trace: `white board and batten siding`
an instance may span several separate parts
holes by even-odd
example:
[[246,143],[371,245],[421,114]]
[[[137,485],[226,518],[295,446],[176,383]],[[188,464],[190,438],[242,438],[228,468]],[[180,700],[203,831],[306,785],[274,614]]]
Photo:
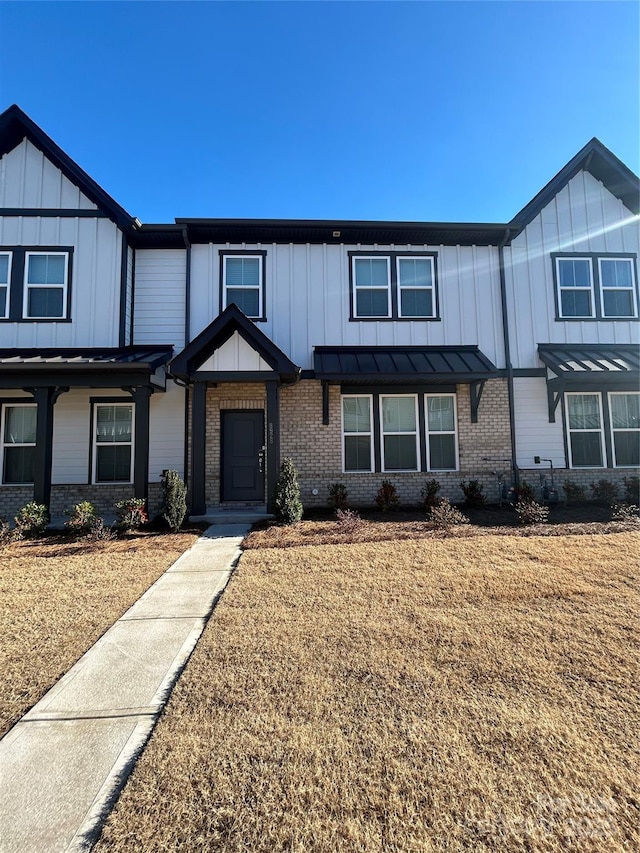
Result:
[[[118,345],[120,307],[121,233],[114,223],[100,215],[93,217],[0,216],[0,248],[25,247],[72,247],[70,322],[4,322],[0,324],[0,340],[3,348],[109,347]],[[97,211],[97,207],[27,140],[0,159],[0,208],[59,209]]]
[[521,468],[530,469],[537,467],[534,462],[535,455],[553,460],[554,467],[564,467],[566,463],[563,437],[562,414],[558,407],[555,423],[549,423],[546,382],[544,377],[515,377],[514,382],[514,403],[517,465]]
[[[145,249],[136,251],[135,270],[133,344],[160,344],[173,345],[177,353],[185,344],[186,253],[184,249]],[[217,313],[208,322],[214,319]]]
[[640,220],[587,171],[581,171],[572,179],[505,250],[506,276],[512,361],[515,368],[540,366],[537,355],[537,344],[542,343],[638,343],[640,331],[638,322],[556,320],[552,253],[561,252],[574,253],[638,253],[640,249]]
[[[303,369],[313,368],[313,346],[410,346],[477,345],[499,368],[504,366],[500,310],[498,251],[496,247],[428,246],[391,246],[285,244],[192,245],[190,325],[192,339],[216,317],[220,310],[220,250],[267,251],[265,285],[266,321],[257,325],[290,358]],[[378,252],[394,251],[437,252],[440,321],[407,320],[350,321],[349,251]]]
[[272,368],[236,330],[232,336],[198,367],[196,372],[209,371],[234,372],[254,371],[263,372],[272,372]]

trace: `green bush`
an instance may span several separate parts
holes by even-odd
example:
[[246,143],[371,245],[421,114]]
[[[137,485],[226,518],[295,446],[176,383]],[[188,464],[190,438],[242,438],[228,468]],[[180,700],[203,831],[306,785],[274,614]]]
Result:
[[148,516],[145,507],[145,500],[142,498],[131,497],[117,502],[115,505],[117,518],[117,527],[123,531],[128,531],[137,529],[148,521]]
[[519,522],[524,525],[542,524],[547,522],[549,514],[549,507],[540,504],[533,500],[527,499],[519,499],[515,505],[515,510],[518,516]]
[[15,518],[15,538],[34,538],[39,536],[45,531],[49,521],[49,513],[46,506],[32,501],[23,506]]
[[65,511],[65,514],[69,516],[69,520],[65,522],[65,526],[74,532],[80,534],[84,534],[88,533],[97,517],[97,511],[95,506],[89,501],[81,501],[73,506],[71,509]]
[[587,498],[586,488],[567,479],[563,482],[563,487],[565,494],[567,504],[575,504],[584,502]]
[[598,503],[604,505],[610,505],[616,503],[618,494],[618,488],[616,484],[603,478],[598,481],[590,484],[593,499]]
[[346,511],[348,508],[348,494],[346,486],[341,483],[334,483],[328,487],[329,495],[329,505],[332,509]]
[[624,491],[625,501],[629,504],[640,504],[640,477],[636,475],[628,477],[625,477],[623,481],[624,485]]
[[276,517],[281,523],[292,524],[300,521],[303,513],[300,491],[295,467],[291,458],[285,458],[281,465],[280,474],[275,489],[275,511]]
[[469,480],[468,484],[464,480],[460,482],[460,486],[465,498],[465,505],[471,507],[478,507],[483,506],[486,502],[486,497],[483,492],[483,486],[478,479]]
[[435,478],[427,481],[424,488],[421,490],[422,502],[422,508],[428,512],[430,508],[436,506],[439,502],[437,494],[441,487],[440,483]]
[[162,517],[169,527],[172,532],[177,532],[180,528],[187,513],[186,494],[186,486],[176,470],[166,470],[162,477],[163,505],[161,513]]
[[397,509],[400,502],[395,485],[391,481],[384,479],[378,491],[374,500],[377,508],[383,512]]
[[429,516],[429,521],[438,529],[448,532],[451,527],[469,524],[469,519],[456,507],[451,505],[447,498],[443,498],[438,503],[430,509]]

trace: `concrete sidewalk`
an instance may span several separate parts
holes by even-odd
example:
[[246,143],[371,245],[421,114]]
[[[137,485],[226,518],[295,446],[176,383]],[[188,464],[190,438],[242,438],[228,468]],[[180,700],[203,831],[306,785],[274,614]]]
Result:
[[213,525],[158,580],[0,741],[0,853],[73,853],[89,850],[168,698],[240,556],[240,544],[250,525],[246,524]]

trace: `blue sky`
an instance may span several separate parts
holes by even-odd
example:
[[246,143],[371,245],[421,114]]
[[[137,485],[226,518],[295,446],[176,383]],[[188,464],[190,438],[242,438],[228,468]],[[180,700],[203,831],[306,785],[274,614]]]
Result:
[[594,135],[638,173],[640,152],[639,83],[639,5],[634,2],[351,2],[0,2],[0,110],[16,102],[124,207],[145,222],[168,222],[179,216],[270,218],[385,219],[440,221],[507,221]]

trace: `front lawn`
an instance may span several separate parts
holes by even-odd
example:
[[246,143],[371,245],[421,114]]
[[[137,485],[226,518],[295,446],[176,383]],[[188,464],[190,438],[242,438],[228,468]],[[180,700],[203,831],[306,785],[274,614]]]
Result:
[[0,594],[2,605],[0,612],[0,737],[25,713],[197,538],[195,533],[168,534],[138,533],[121,540],[91,545],[62,536],[13,543],[0,551]]
[[638,532],[602,535],[531,537],[494,535],[252,550],[246,552],[170,700],[169,704],[104,830],[96,851],[230,851],[258,853],[385,853],[436,851],[523,851],[534,853],[639,850],[640,844],[636,754],[638,723]]

